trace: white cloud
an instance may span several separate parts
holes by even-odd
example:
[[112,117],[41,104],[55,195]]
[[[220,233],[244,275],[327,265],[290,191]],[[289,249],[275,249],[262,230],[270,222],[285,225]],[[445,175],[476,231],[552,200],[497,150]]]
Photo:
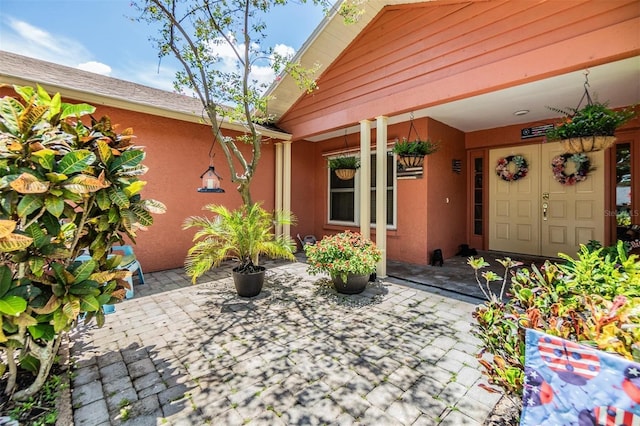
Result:
[[264,85],[264,87],[268,87],[275,78],[275,73],[273,69],[269,66],[254,66],[251,68],[250,79],[252,80],[256,80],[258,85]]
[[[97,59],[82,42],[59,34],[54,34],[20,19],[5,15],[0,18],[0,49],[46,61],[77,68],[86,71],[130,81],[168,91],[174,91],[173,82],[176,70],[181,68],[181,64],[171,57],[165,57],[159,65],[140,58],[127,64],[120,60],[117,69]],[[233,47],[224,38],[220,38],[210,45],[211,52],[220,56],[220,69],[227,72],[238,71],[238,60]],[[276,77],[271,67],[273,58],[265,58],[252,63],[250,81],[256,80],[259,85],[270,85]],[[284,44],[277,44],[274,49],[279,55],[290,58],[295,54],[295,49]],[[260,49],[260,45],[252,45],[252,51],[257,53]],[[242,53],[245,45],[239,44],[234,47]]]
[[293,47],[282,44],[276,44],[273,51],[283,57],[285,57],[289,59],[293,58],[296,52],[294,48]]
[[[237,71],[239,62],[234,50],[241,52],[244,50],[244,45],[240,44],[232,47],[227,40],[220,37],[215,40],[210,44],[209,48],[212,54],[217,55],[221,60],[219,64],[220,70],[226,72]],[[273,82],[276,76],[272,68],[273,58],[265,58],[261,61],[256,61],[252,63],[249,81],[256,81],[258,85],[263,85],[267,87]],[[295,48],[282,44],[277,44],[274,48],[275,52],[284,57],[291,58],[295,55]],[[260,45],[254,44],[251,49],[253,53],[258,53],[260,49]]]
[[58,35],[54,35],[46,31],[32,25],[27,22],[9,17],[5,17],[2,22],[2,26],[7,28],[3,31],[2,49],[10,52],[64,65],[75,67],[79,61],[89,60],[91,56],[87,49],[80,43],[72,39]]
[[99,62],[93,61],[88,61],[90,62],[85,62],[78,65],[77,68],[81,70],[103,75],[108,76],[110,75],[112,71],[111,67],[105,64]]

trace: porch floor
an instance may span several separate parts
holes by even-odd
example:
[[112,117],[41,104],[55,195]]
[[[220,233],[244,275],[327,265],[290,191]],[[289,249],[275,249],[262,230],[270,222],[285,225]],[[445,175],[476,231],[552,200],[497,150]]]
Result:
[[83,326],[72,332],[70,350],[74,365],[72,396],[75,425],[191,425],[195,424],[254,425],[372,424],[381,425],[482,425],[502,395],[489,393],[477,386],[485,382],[475,357],[479,342],[471,333],[471,315],[481,296],[465,257],[446,259],[443,267],[419,266],[389,262],[388,277],[370,284],[362,295],[337,295],[326,278],[307,275],[305,263],[270,262],[264,289],[259,296],[248,299],[236,296],[228,267],[214,269],[193,286],[181,269],[145,274],[145,285],[135,285],[135,297],[116,305],[116,312],[107,316],[105,327]]

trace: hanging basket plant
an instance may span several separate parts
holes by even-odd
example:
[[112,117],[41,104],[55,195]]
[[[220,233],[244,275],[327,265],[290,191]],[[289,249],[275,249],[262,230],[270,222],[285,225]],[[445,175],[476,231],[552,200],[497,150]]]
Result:
[[339,179],[344,180],[349,180],[354,178],[356,171],[360,166],[360,161],[358,157],[352,156],[340,156],[329,160],[329,167],[336,175]]
[[425,156],[436,152],[438,148],[438,144],[432,142],[428,139],[425,141],[417,139],[410,141],[406,138],[402,138],[402,140],[396,142],[393,148],[393,152],[398,156],[398,162],[404,167],[419,167],[423,166]]
[[[562,121],[546,133],[547,141],[560,141],[565,153],[580,153],[604,150],[612,146],[616,140],[614,135],[617,128],[623,125],[636,116],[635,111],[631,109],[626,109],[618,111],[610,109],[606,103],[593,102],[588,91],[589,84],[586,74],[584,86],[585,91],[577,107],[561,109],[552,107],[548,108],[565,116]],[[587,103],[584,107],[580,107],[585,98]]]
[[[398,161],[402,166],[404,168],[409,168],[422,167],[424,163],[424,157],[437,151],[439,147],[437,143],[432,142],[430,139],[422,140],[419,136],[413,124],[413,115],[411,115],[410,127],[408,137],[397,140],[393,147],[393,151],[398,157]],[[416,134],[416,138],[412,140],[410,135],[413,130]]]
[[[573,185],[579,182],[586,180],[591,167],[590,159],[584,154],[567,154],[559,155],[553,158],[551,164],[553,171],[554,179],[562,185]],[[573,162],[575,166],[575,172],[570,174],[566,174],[566,166],[569,161]]]

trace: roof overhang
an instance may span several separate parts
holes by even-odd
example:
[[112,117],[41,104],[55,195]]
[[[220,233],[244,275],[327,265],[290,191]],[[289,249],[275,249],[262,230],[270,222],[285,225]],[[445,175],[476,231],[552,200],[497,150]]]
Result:
[[[321,75],[376,16],[384,7],[398,5],[405,5],[435,1],[446,3],[458,3],[465,0],[368,0],[360,5],[364,12],[357,22],[348,25],[338,13],[340,5],[347,0],[338,0],[334,6],[305,42],[291,61],[300,63],[306,67],[311,67],[315,64],[320,65],[317,74]],[[265,95],[270,97],[268,113],[276,117],[276,121],[290,108],[302,94],[294,79],[284,72],[267,90]]]
[[[576,107],[583,93],[584,73],[588,70],[580,70],[492,92],[388,117],[388,125],[408,121],[412,113],[413,118],[430,117],[465,132],[547,120],[557,117],[559,113],[549,110],[550,106],[559,108]],[[320,64],[319,74],[323,73],[376,17],[384,7],[409,7],[413,4],[433,2],[443,4],[465,3],[484,0],[369,0],[363,4],[364,14],[357,23],[346,25],[337,13],[339,6],[343,1],[339,0],[329,14],[318,26],[293,59],[305,66],[311,66],[315,63]],[[608,102],[609,106],[615,108],[638,104],[640,100],[640,55],[588,68],[590,91],[600,102]],[[269,103],[269,113],[276,117],[276,121],[291,108],[302,95],[294,80],[285,74],[267,90],[267,95],[273,98]],[[344,135],[345,130],[349,133],[359,133],[359,125],[355,123],[349,127],[304,137],[305,140],[316,142]],[[513,115],[517,111],[529,111],[523,115]]]
[[[412,114],[415,119],[429,117],[462,131],[468,132],[520,124],[541,123],[558,117],[558,113],[549,108],[576,108],[584,92],[585,73],[588,73],[589,91],[594,101],[606,102],[611,108],[619,108],[640,103],[640,55],[628,59],[612,62],[585,70],[573,72],[513,87],[413,111],[388,117],[388,125],[409,121]],[[345,135],[345,128],[305,138],[313,143]],[[358,124],[346,129],[348,134],[357,133],[361,130]],[[372,128],[376,127],[372,120]]]

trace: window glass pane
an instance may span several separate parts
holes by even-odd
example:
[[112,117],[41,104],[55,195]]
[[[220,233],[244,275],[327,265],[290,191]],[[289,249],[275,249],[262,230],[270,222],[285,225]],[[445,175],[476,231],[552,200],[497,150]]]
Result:
[[354,222],[354,192],[331,192],[331,220],[339,221]]
[[[356,179],[344,180],[339,179],[333,172],[329,172],[330,195],[329,196],[329,221],[336,221],[357,223],[355,216],[356,207],[359,202],[359,188],[355,188]],[[390,153],[387,157],[387,223],[392,226],[395,222],[394,211],[394,157]],[[376,154],[370,155],[371,167],[371,177],[370,181],[371,195],[371,221],[375,224],[375,206],[376,200],[375,196],[376,178]]]
[[631,148],[629,143],[616,145],[616,204],[617,206],[616,219],[619,232],[623,234],[631,224],[631,196],[632,192],[631,181]]
[[474,222],[474,234],[478,235],[482,235],[482,221],[478,220],[477,220],[475,221]]
[[[393,188],[387,190],[387,225],[393,225],[394,223],[393,192]],[[371,189],[371,207],[370,212],[372,225],[376,222],[376,193],[375,189]]]
[[[392,187],[394,178],[393,167],[394,167],[393,156],[392,154],[387,154],[387,178],[386,187]],[[371,167],[370,186],[375,189],[376,186],[376,155],[371,155]]]
[[389,225],[393,225],[394,221],[393,212],[394,214],[393,203],[393,189],[388,189],[387,192],[387,224]]
[[474,187],[473,191],[474,197],[474,235],[482,235],[483,221],[482,213],[483,211],[483,158],[474,158],[474,179],[473,183]]

